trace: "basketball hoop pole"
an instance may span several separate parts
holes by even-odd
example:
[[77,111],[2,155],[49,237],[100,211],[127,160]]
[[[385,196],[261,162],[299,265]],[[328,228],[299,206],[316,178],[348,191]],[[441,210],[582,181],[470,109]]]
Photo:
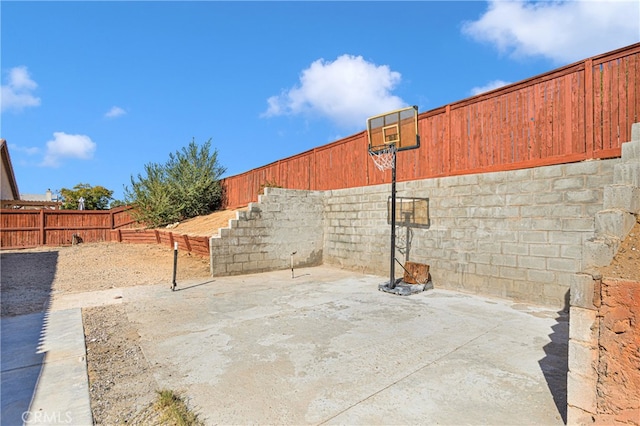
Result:
[[367,126],[369,153],[376,167],[382,171],[392,169],[391,205],[390,280],[385,289],[393,290],[396,286],[395,280],[396,218],[396,167],[398,151],[419,148],[420,142],[418,132],[418,106],[411,106],[372,117],[367,119]]
[[391,196],[391,240],[390,244],[391,248],[390,265],[390,275],[389,288],[394,290],[395,286],[395,236],[396,214],[396,163],[397,155],[394,154],[393,158],[392,173]]

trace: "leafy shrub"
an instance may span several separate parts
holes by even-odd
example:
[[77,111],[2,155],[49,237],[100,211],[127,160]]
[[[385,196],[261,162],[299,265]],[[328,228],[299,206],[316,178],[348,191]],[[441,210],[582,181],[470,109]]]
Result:
[[149,163],[144,166],[145,176],[138,174],[137,179],[131,178],[131,187],[125,187],[125,197],[128,203],[136,207],[134,215],[135,219],[152,227],[157,227],[180,221],[197,216],[210,213],[220,208],[222,201],[222,186],[219,177],[227,170],[218,163],[217,149],[211,149],[211,138],[200,147],[192,140],[188,146],[169,155],[169,159],[165,164]]

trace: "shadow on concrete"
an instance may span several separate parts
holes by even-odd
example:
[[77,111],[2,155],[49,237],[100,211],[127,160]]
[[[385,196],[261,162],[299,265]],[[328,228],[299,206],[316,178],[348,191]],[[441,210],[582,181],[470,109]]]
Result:
[[2,285],[0,292],[0,301],[2,312],[0,320],[0,337],[1,377],[2,385],[0,393],[1,415],[0,424],[5,425],[23,424],[23,416],[29,409],[42,370],[45,354],[41,347],[48,321],[48,309],[52,287],[58,260],[58,251],[49,252],[5,253],[0,254],[1,269],[0,274]]
[[211,281],[207,281],[200,283],[184,287],[175,287],[177,288],[173,291],[182,291],[192,289],[198,287],[216,282],[215,280],[209,280]]
[[552,331],[549,336],[551,341],[543,347],[546,356],[540,360],[539,364],[554,400],[554,402],[565,424],[567,421],[567,386],[568,364],[569,317],[569,293],[567,292],[565,299],[565,308],[557,312],[556,323],[551,327]]

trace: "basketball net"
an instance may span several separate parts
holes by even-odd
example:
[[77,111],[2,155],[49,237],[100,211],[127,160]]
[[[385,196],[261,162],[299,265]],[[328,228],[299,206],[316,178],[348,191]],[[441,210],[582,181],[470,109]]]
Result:
[[369,150],[369,154],[374,162],[375,166],[381,171],[392,169],[394,166],[394,160],[396,153],[396,149],[395,144],[390,144],[384,148],[377,151]]

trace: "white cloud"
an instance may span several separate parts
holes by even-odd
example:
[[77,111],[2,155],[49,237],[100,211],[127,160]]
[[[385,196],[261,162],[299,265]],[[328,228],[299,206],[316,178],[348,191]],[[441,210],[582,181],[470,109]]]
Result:
[[507,52],[516,57],[543,56],[561,64],[572,62],[603,53],[638,42],[640,38],[640,3],[636,0],[550,1],[513,1],[491,0],[487,11],[478,21],[464,23],[463,32],[475,39],[493,44],[502,52]]
[[284,115],[311,114],[325,117],[344,128],[360,128],[364,126],[367,117],[403,107],[407,105],[401,98],[392,95],[392,91],[401,82],[401,74],[392,70],[386,65],[377,65],[366,61],[360,56],[354,56],[345,54],[330,62],[320,59],[313,62],[307,69],[303,70],[298,85],[276,96],[267,99],[268,109],[262,116],[269,117]]
[[512,83],[500,80],[494,80],[481,87],[475,87],[470,90],[472,96],[473,96],[493,90],[510,84]]
[[97,146],[87,135],[77,135],[67,134],[63,132],[54,132],[54,139],[46,143],[47,150],[43,161],[41,165],[43,166],[56,167],[60,165],[61,160],[65,158],[88,159],[92,158]]
[[113,106],[110,110],[106,112],[104,116],[107,118],[115,118],[126,114],[125,110],[117,106]]
[[0,98],[1,108],[1,112],[12,110],[18,112],[27,107],[39,106],[41,102],[40,98],[36,97],[32,93],[37,87],[37,83],[31,79],[26,66],[11,68],[8,74],[7,84],[1,86]]
[[34,155],[40,153],[40,149],[36,147],[24,147],[14,144],[9,144],[10,147],[12,151],[18,152],[22,152],[29,156]]

